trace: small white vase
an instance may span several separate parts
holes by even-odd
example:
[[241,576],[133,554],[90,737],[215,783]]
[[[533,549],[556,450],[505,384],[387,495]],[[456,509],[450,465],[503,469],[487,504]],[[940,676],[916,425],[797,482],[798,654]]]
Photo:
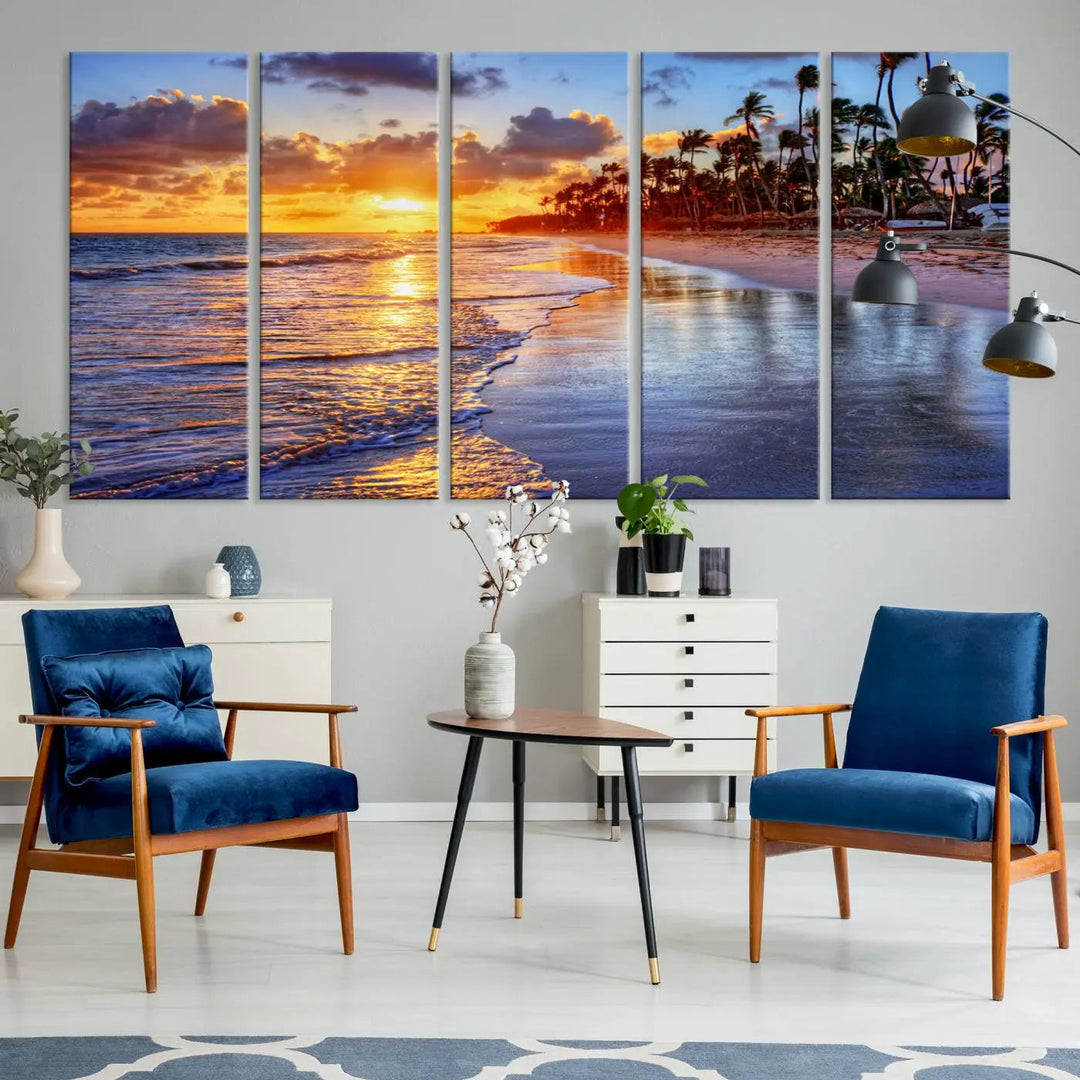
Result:
[[35,544],[31,559],[15,579],[16,587],[26,595],[34,599],[51,600],[64,599],[81,585],[81,579],[65,558],[62,545],[62,510],[58,508],[36,509],[35,518]]
[[231,596],[231,577],[222,562],[215,562],[207,572],[205,576],[205,593],[208,598],[223,599]]
[[500,633],[481,632],[478,643],[466,649],[464,667],[464,700],[466,713],[470,718],[503,719],[515,712],[515,656],[513,650],[502,642]]

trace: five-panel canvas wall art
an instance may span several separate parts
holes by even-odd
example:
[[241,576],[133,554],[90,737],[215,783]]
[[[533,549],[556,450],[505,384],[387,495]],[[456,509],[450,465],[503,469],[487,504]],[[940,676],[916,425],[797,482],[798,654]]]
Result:
[[[816,54],[724,52],[642,53],[631,88],[626,53],[455,53],[443,91],[451,96],[450,131],[440,129],[440,57],[428,52],[263,53],[256,73],[242,53],[78,53],[71,56],[71,432],[94,443],[97,471],[74,486],[74,498],[248,498],[250,424],[259,430],[258,493],[264,499],[436,498],[440,382],[449,383],[451,497],[487,498],[522,480],[536,489],[566,477],[576,498],[613,498],[627,481],[632,396],[640,396],[640,472],[647,477],[675,468],[707,479],[702,498],[809,499],[818,497],[821,310],[831,312],[831,494],[835,499],[1008,497],[1008,380],[980,367],[982,343],[1009,318],[1007,256],[1009,166],[1008,115],[984,106],[977,114],[979,145],[965,157],[930,161],[899,153],[895,129],[934,53],[833,54],[828,88]],[[851,303],[851,284],[886,227],[939,239],[951,228],[988,251],[912,255],[921,302],[908,308]],[[950,55],[985,93],[1008,95],[1007,54]],[[450,275],[439,276],[440,172],[448,172]],[[820,221],[831,221],[831,304],[822,304]],[[260,100],[261,146],[248,146],[248,91]],[[449,296],[449,337],[440,366],[439,295]],[[630,110],[640,108],[640,144],[629,145]],[[258,358],[256,386],[248,383],[252,341]],[[258,160],[258,186],[249,185],[249,163]],[[630,261],[640,237],[640,275]]]

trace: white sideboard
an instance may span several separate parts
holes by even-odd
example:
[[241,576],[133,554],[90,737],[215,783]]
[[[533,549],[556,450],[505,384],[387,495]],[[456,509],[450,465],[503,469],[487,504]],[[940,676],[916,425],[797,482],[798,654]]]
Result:
[[[113,595],[109,596],[75,596],[59,601],[34,601],[24,597],[0,598],[0,779],[23,779],[33,772],[36,751],[33,729],[17,723],[18,714],[32,712],[21,622],[22,613],[31,609],[83,609],[170,604],[185,644],[207,643],[213,653],[213,672],[216,698],[232,700],[331,703],[331,599],[266,595],[216,600],[194,595]],[[328,727],[325,717],[263,713],[241,713],[233,751],[236,759],[283,758],[329,762]]]
[[[638,749],[640,775],[733,776],[753,773],[756,721],[745,715],[745,708],[774,705],[777,701],[778,612],[776,599],[740,597],[630,597],[591,593],[583,595],[583,712],[664,732],[676,740],[671,747]],[[619,747],[590,747],[583,750],[586,763],[599,777],[621,775],[622,767]],[[768,769],[775,768],[775,721],[769,720]]]

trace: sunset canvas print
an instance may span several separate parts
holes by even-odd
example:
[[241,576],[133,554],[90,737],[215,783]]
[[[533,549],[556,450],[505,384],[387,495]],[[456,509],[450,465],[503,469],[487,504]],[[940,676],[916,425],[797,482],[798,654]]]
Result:
[[532,492],[545,492],[554,480],[568,480],[575,498],[613,498],[627,481],[628,282],[627,261],[627,57],[623,53],[466,53],[453,56],[452,433],[451,494],[458,499],[499,496],[509,483],[524,483]]
[[261,495],[266,498],[434,498],[438,495],[437,56],[422,52],[328,53],[268,53],[262,56],[261,419]]
[[645,478],[671,472],[699,474],[709,484],[693,497],[721,499],[816,498],[818,493],[818,289],[819,63],[816,53],[644,53],[642,60],[642,473]]
[[245,498],[247,494],[247,73],[244,55],[203,53],[75,53],[71,54],[70,197],[70,426],[73,438],[91,441],[96,470],[73,484],[73,498]]
[[[1008,113],[970,97],[963,102],[975,112],[977,145],[970,153],[947,159],[925,159],[902,154],[895,141],[900,117],[921,94],[916,79],[946,57],[938,53],[840,53],[833,56],[832,132],[833,146],[832,496],[847,499],[1007,498],[1009,494],[1009,427],[1008,378],[981,366],[984,344],[1010,317],[1008,262],[1010,163]],[[851,302],[855,276],[873,260],[883,230],[893,230],[901,243],[975,243],[985,251],[903,251],[902,258],[916,278],[919,303],[905,306]],[[950,53],[947,59],[986,97],[1008,102],[1009,81],[1007,53]]]

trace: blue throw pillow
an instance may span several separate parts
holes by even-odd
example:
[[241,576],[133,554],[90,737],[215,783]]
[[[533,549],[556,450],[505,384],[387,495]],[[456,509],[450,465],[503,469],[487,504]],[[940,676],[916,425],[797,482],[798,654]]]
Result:
[[[143,730],[144,751],[147,768],[227,759],[218,715],[213,705],[212,652],[205,644],[185,647],[128,650],[67,657],[44,656],[41,668],[62,716],[137,718],[155,720],[157,726]],[[65,779],[71,786],[131,772],[130,733],[127,729],[83,727],[62,728],[66,753]]]

